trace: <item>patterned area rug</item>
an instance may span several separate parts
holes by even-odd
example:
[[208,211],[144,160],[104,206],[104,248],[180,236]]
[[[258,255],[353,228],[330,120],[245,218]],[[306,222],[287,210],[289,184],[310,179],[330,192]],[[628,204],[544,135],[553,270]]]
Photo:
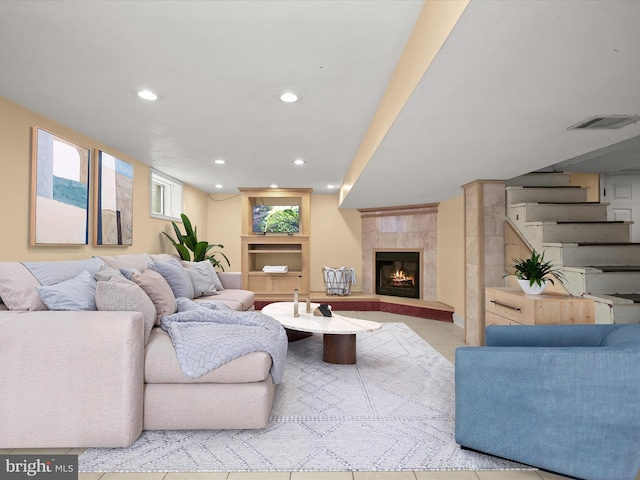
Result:
[[527,468],[517,463],[461,449],[454,441],[454,366],[403,323],[392,323],[375,333],[358,335],[357,365],[333,365],[322,362],[322,337],[316,335],[290,344],[283,382],[277,387],[270,423],[263,430],[201,431],[145,431],[131,447],[111,449],[103,448],[89,449],[78,458],[80,472],[157,471],[169,472],[294,471],[390,471],[413,470],[487,470]]

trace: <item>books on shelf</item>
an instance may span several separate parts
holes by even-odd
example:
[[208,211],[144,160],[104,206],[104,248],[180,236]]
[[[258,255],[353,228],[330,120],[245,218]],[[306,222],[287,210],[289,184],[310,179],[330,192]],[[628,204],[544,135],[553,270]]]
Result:
[[265,273],[287,273],[288,271],[288,267],[287,265],[277,266],[271,265],[267,265],[263,267],[262,271]]

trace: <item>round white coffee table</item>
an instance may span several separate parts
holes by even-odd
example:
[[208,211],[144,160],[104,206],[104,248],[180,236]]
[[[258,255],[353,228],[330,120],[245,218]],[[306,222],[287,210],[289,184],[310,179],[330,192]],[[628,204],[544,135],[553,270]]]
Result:
[[[299,316],[294,318],[294,302],[277,302],[266,305],[261,312],[279,321],[286,329],[297,332],[318,333],[323,334],[323,360],[328,363],[339,364],[356,364],[356,333],[371,332],[382,329],[382,324],[377,322],[346,317],[334,314],[330,317],[315,316],[312,311],[320,305],[316,303],[311,303],[311,313],[306,313],[306,302],[299,302]],[[301,335],[296,338],[303,338]]]

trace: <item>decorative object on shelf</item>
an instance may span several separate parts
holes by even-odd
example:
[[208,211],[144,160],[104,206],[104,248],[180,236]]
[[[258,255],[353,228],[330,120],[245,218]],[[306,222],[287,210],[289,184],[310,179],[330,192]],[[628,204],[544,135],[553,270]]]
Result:
[[[181,214],[181,218],[185,229],[185,234],[182,233],[176,223],[172,221],[172,225],[178,239],[178,241],[174,240],[168,233],[162,232],[172,243],[183,260],[197,262],[207,260],[224,272],[224,268],[223,263],[214,257],[217,255],[221,255],[229,267],[230,263],[225,253],[218,251],[208,252],[213,248],[225,248],[220,244],[210,244],[206,241],[198,241],[197,236],[197,227],[193,227],[189,219],[185,214]],[[190,252],[194,252],[192,260]]]
[[288,266],[286,265],[265,265],[262,269],[263,273],[283,274],[288,272]]
[[505,274],[505,277],[513,275],[517,277],[518,282],[525,293],[530,294],[542,294],[548,283],[555,284],[552,275],[562,284],[565,278],[562,272],[549,261],[544,261],[544,251],[540,254],[533,249],[530,257],[525,259],[513,259],[514,263],[514,274]]
[[90,150],[37,127],[33,127],[32,153],[31,217],[30,240],[32,245],[88,245],[88,230]]
[[133,165],[98,149],[97,152],[96,189],[95,245],[113,245],[128,246],[132,245],[133,201],[133,179],[134,169]]

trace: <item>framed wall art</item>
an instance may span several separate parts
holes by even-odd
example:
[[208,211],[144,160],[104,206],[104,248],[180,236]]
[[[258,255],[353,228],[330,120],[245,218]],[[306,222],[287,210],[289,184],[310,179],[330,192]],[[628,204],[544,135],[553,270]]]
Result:
[[97,153],[96,184],[96,224],[95,245],[126,246],[132,245],[133,219],[133,178],[134,168],[132,164],[115,157],[99,149]]
[[38,127],[33,127],[32,154],[31,219],[30,240],[32,245],[88,245],[88,229],[90,162],[90,150],[75,143],[55,135]]

